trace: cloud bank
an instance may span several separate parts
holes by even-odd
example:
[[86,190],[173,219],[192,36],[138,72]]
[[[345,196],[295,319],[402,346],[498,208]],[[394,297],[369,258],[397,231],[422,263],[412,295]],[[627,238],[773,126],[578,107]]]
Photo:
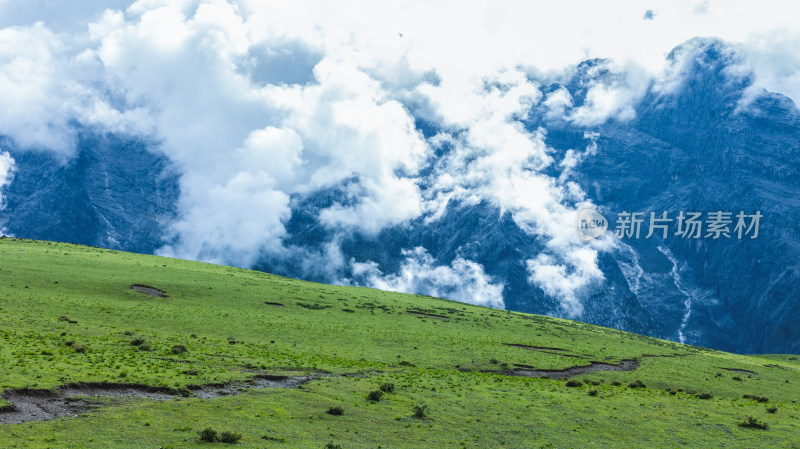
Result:
[[[377,235],[381,230],[422,218],[432,226],[451,200],[476,204],[484,200],[509,213],[524,232],[542,241],[545,249],[527,260],[529,281],[562,302],[565,315],[581,315],[581,291],[604,280],[596,260],[611,242],[581,243],[572,229],[576,208],[585,204],[585,194],[570,178],[570,170],[593,149],[574,149],[558,167],[544,141],[546,130],[528,130],[522,123],[531,111],[543,110],[545,117],[591,128],[608,120],[629,120],[635,116],[634,105],[653,81],[668,85],[671,74],[665,56],[673,47],[695,36],[710,35],[727,40],[741,56],[743,70],[754,73],[753,96],[766,87],[800,102],[800,33],[789,2],[697,1],[614,2],[568,1],[547,5],[506,1],[462,3],[415,1],[379,5],[364,0],[342,4],[240,0],[141,0],[133,2],[65,2],[0,0],[0,132],[24,151],[52,151],[65,161],[73,157],[78,128],[140,136],[153,142],[181,173],[179,219],[170,225],[162,255],[251,267],[264,253],[280,259],[293,251],[286,243],[292,196],[346,184],[348,201],[334,203],[320,212],[320,224],[337,235]],[[335,238],[313,259],[339,273],[348,268],[371,286],[446,296],[502,308],[502,288],[473,261],[457,258],[448,265],[436,265],[424,249],[407,250],[398,273],[381,273],[373,261],[344,261]],[[545,83],[570,79],[580,61],[592,58],[610,58],[591,68],[611,75],[590,77],[585,100],[578,106],[565,88],[543,94]],[[8,183],[13,161],[7,154],[0,158],[0,187]],[[427,138],[417,127],[420,120],[438,130]]]
[[403,250],[402,255],[406,258],[397,273],[386,275],[380,271],[374,262],[365,263],[353,262],[354,279],[358,285],[364,285],[383,290],[414,293],[451,299],[467,303],[503,309],[504,305],[502,294],[503,284],[495,281],[485,274],[483,267],[476,263],[459,257],[448,266],[436,265],[435,260],[424,248],[419,247],[411,250]]
[[3,189],[12,182],[15,166],[15,162],[8,152],[0,151],[0,210],[5,209],[5,200],[3,196]]

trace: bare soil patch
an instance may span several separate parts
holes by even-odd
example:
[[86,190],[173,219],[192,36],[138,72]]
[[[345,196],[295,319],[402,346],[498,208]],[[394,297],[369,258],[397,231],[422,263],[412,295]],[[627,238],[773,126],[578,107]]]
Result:
[[449,317],[447,316],[435,314],[424,312],[411,310],[407,310],[407,313],[414,315],[430,317],[441,319],[449,320]]
[[639,362],[635,360],[623,360],[618,364],[613,364],[602,362],[592,362],[588,365],[575,366],[559,370],[540,370],[525,368],[520,368],[498,372],[498,373],[512,376],[525,377],[548,377],[552,379],[560,379],[593,372],[602,371],[632,371],[638,368]]
[[552,347],[535,346],[519,344],[504,343],[505,345],[535,351],[542,352],[565,357],[580,358],[580,356],[567,353],[565,349]]
[[130,288],[134,290],[152,297],[165,298],[167,297],[166,292],[163,291],[154,287],[149,286],[140,284],[133,284]]
[[296,388],[316,378],[316,376],[301,376],[297,377],[264,375],[258,375],[245,381],[220,384],[190,386],[185,390],[179,390],[134,384],[94,383],[78,383],[65,385],[55,390],[19,389],[5,391],[2,396],[13,405],[0,407],[0,424],[16,424],[33,421],[45,421],[63,417],[72,417],[103,406],[96,399],[105,397],[126,398],[141,398],[162,401],[192,397],[206,399],[237,395],[251,389],[278,388]]
[[744,374],[750,374],[755,375],[759,374],[757,372],[745,369],[734,368],[730,368],[720,367],[720,369],[739,373]]
[[541,350],[560,351],[566,351],[565,349],[553,347],[534,346],[521,344],[504,343],[505,345],[515,347],[532,350],[537,350],[537,351]]

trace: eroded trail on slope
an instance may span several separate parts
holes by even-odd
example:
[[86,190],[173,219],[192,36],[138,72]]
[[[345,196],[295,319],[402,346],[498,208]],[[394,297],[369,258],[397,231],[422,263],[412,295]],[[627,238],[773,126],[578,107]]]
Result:
[[503,371],[501,373],[509,376],[528,377],[548,377],[552,379],[558,379],[599,371],[632,371],[638,368],[639,364],[637,360],[626,359],[617,364],[613,364],[602,362],[591,362],[587,365],[574,366],[559,370],[551,370],[535,369],[524,367]]
[[64,385],[57,390],[23,389],[7,390],[2,395],[11,405],[0,407],[0,424],[17,424],[26,422],[51,420],[61,417],[73,417],[93,409],[104,407],[97,398],[141,398],[159,401],[187,398],[213,399],[219,397],[237,395],[252,389],[277,388],[296,388],[320,376],[288,376],[258,375],[245,381],[196,386],[190,386],[185,391],[134,384],[92,383],[79,383]]

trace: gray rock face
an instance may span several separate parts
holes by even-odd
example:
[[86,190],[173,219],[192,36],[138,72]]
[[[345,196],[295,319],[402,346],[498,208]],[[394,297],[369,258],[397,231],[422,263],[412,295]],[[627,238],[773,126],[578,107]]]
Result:
[[16,162],[16,171],[13,182],[4,192],[7,202],[6,210],[0,212],[0,227],[15,236],[77,243],[149,254],[162,245],[164,228],[176,215],[175,205],[179,193],[177,176],[169,168],[168,160],[149,152],[147,143],[116,136],[100,136],[90,133],[82,133],[76,156],[64,165],[48,153],[22,152],[7,144],[2,147],[9,150]]

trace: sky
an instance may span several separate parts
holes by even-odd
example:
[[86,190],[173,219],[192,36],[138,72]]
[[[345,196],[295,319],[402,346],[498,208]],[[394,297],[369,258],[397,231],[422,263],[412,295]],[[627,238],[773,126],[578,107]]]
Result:
[[[653,82],[666,87],[681,75],[682,60],[668,61],[666,56],[678,45],[698,36],[723,39],[736,54],[737,70],[753,75],[752,97],[767,89],[800,102],[800,24],[793,1],[572,1],[550,2],[470,1],[335,2],[227,0],[0,0],[0,134],[11,138],[20,151],[50,152],[65,163],[75,156],[78,127],[147,138],[181,174],[178,218],[165,232],[170,243],[157,251],[161,255],[250,267],[264,254],[287,258],[293,250],[285,245],[291,196],[333,186],[356,176],[360,181],[349,193],[356,201],[322,210],[320,221],[339,236],[354,232],[370,235],[421,218],[433,224],[451,198],[468,202],[488,201],[511,214],[522,229],[546,242],[546,250],[527,261],[529,281],[560,300],[567,316],[581,315],[580,290],[604,279],[596,258],[615,243],[604,239],[586,245],[571,231],[576,209],[587,197],[568,177],[571,166],[593,151],[592,145],[574,149],[557,179],[543,172],[554,164],[540,130],[526,130],[518,120],[533,108],[543,108],[549,118],[587,127],[635,117],[633,106]],[[405,248],[399,273],[382,273],[375,263],[344,260],[335,238],[313,257],[335,277],[347,267],[370,286],[438,295],[503,308],[502,280],[491,279],[475,261],[460,259],[439,267],[423,248]],[[585,104],[575,108],[566,89],[544,94],[541,83],[567,79],[579,62],[604,57],[614,80],[590,84]],[[0,147],[0,208],[3,188],[14,180],[14,159]],[[414,126],[418,118],[434,124],[440,133],[428,139]],[[442,145],[452,149],[444,158],[432,156]]]

